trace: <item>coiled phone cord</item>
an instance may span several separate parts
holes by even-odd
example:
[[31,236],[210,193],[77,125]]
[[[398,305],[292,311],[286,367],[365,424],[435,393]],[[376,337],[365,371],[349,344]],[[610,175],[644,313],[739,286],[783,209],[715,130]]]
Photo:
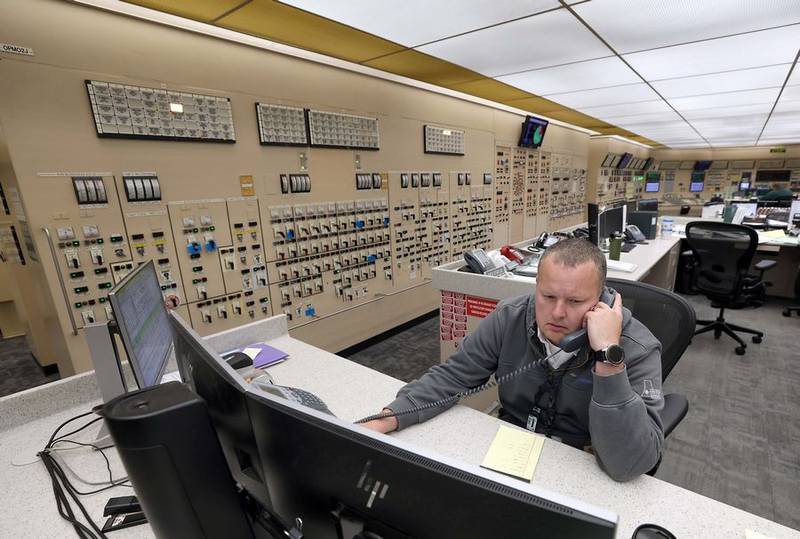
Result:
[[357,424],[364,423],[375,420],[401,416],[447,405],[454,403],[461,399],[497,386],[510,380],[537,366],[542,366],[553,357],[561,351],[560,348],[552,354],[544,358],[529,363],[494,380],[491,380],[479,386],[458,393],[449,397],[413,408],[385,413],[379,413],[365,417],[355,422]]

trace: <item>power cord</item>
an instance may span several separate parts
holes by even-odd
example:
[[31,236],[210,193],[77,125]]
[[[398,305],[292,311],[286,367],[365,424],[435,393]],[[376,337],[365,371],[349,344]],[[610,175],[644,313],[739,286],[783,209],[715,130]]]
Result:
[[[102,450],[95,445],[67,439],[67,437],[82,431],[103,418],[98,417],[67,433],[59,436],[60,431],[69,424],[77,420],[95,413],[95,409],[67,420],[59,425],[52,434],[46,445],[37,455],[41,459],[50,478],[59,515],[70,523],[78,536],[83,539],[107,539],[107,537],[95,523],[80,500],[79,496],[94,494],[119,486],[130,486],[124,484],[127,480],[114,480],[108,458]],[[104,487],[86,492],[79,491],[68,478],[62,466],[55,457],[56,443],[70,443],[80,446],[92,447],[101,453],[106,463],[110,484]],[[77,507],[88,525],[81,522],[73,509],[73,505]]]

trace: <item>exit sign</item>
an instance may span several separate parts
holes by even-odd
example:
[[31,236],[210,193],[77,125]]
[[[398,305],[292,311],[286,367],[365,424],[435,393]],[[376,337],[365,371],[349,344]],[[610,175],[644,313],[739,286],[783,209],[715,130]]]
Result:
[[786,153],[786,149],[785,147],[782,147],[778,148],[770,148],[770,153]]

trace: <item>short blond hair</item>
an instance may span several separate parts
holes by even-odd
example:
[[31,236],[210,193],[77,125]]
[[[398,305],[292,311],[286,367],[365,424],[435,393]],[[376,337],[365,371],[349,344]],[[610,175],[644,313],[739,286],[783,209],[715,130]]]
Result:
[[568,238],[560,241],[546,249],[539,262],[540,266],[547,259],[553,258],[553,261],[567,266],[572,267],[588,262],[592,262],[597,270],[600,286],[600,290],[604,289],[607,273],[607,262],[605,257],[601,250],[595,245],[589,241],[583,238]]

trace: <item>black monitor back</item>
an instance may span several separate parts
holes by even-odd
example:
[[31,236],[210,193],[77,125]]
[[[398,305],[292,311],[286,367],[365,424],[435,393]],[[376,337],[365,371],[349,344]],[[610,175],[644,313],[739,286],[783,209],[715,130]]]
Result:
[[334,513],[365,523],[366,528],[384,539],[457,537],[461,539],[497,537],[613,538],[616,523],[516,489],[371,437],[348,425],[305,412],[271,397],[248,393],[248,405],[264,471],[269,480],[274,511],[286,521],[303,520],[303,535],[320,539],[338,538]]
[[176,359],[183,379],[193,391],[205,401],[224,454],[234,479],[265,507],[270,507],[269,490],[262,472],[245,397],[245,387],[237,373],[223,361],[202,340],[176,313],[172,312],[170,316],[174,334]]

